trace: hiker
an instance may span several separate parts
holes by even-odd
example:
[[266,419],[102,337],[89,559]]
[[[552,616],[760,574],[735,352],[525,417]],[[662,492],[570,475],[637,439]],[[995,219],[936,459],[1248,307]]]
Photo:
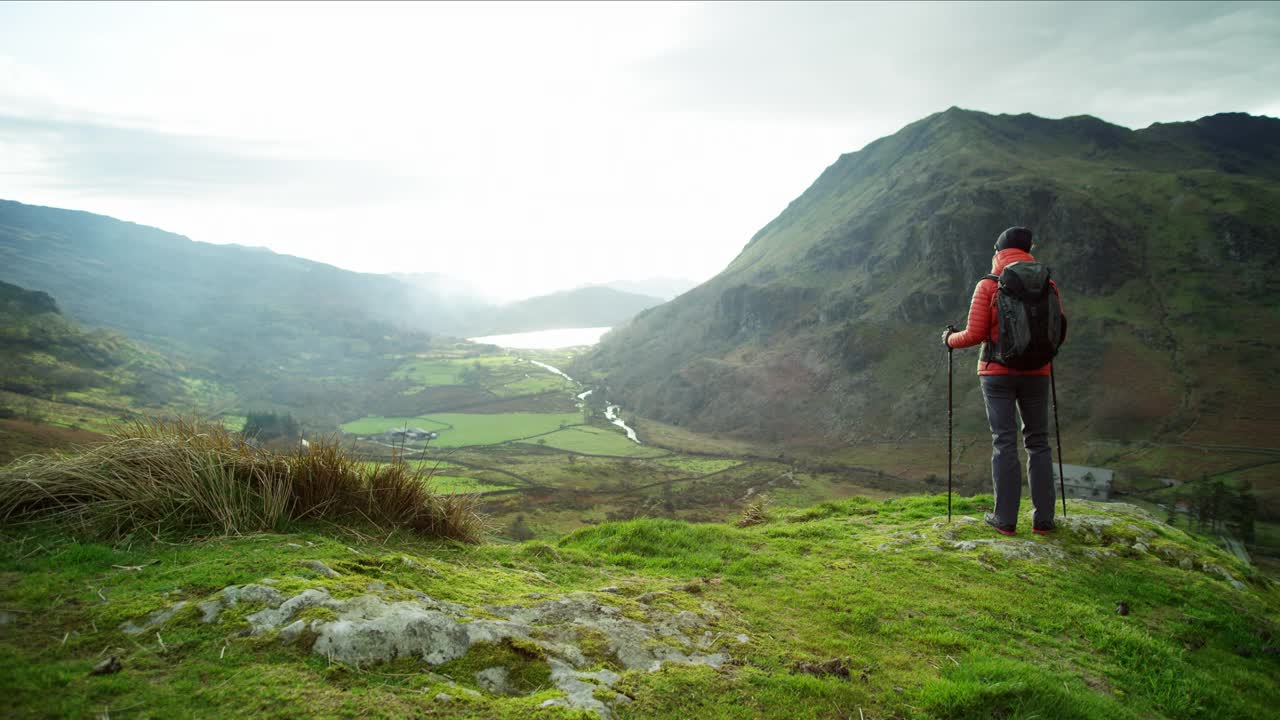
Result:
[[[992,477],[995,500],[994,512],[985,515],[985,521],[1003,535],[1015,535],[1019,511],[1022,483],[1017,450],[1017,423],[1020,414],[1025,445],[1028,453],[1028,474],[1034,511],[1033,532],[1044,534],[1054,530],[1055,494],[1052,471],[1052,457],[1048,440],[1050,400],[1051,364],[1043,361],[1054,353],[1066,334],[1066,315],[1061,315],[1059,336],[1046,355],[1044,347],[1020,357],[1009,356],[1004,364],[996,361],[997,353],[1007,351],[1009,347],[1000,345],[997,299],[1000,293],[998,278],[1013,263],[1036,263],[1030,252],[1033,246],[1032,231],[1024,227],[1011,227],[1000,234],[994,248],[991,274],[980,280],[974,291],[966,328],[961,331],[944,330],[943,341],[952,350],[983,344],[977,368],[992,435]],[[1060,315],[1063,308],[1056,284],[1048,280],[1053,295],[1044,302],[1057,304],[1057,313],[1040,313],[1044,315]],[[1036,264],[1043,277],[1047,279],[1047,270]],[[1034,267],[1026,264],[1014,270]]]

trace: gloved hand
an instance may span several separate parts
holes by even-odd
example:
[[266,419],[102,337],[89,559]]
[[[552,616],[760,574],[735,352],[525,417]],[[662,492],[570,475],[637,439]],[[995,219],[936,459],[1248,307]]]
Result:
[[948,340],[949,336],[955,332],[955,331],[952,327],[948,326],[942,333],[942,343],[949,349],[951,349]]

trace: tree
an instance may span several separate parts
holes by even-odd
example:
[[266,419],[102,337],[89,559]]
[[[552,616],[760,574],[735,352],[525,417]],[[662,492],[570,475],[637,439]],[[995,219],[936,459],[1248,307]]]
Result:
[[1256,541],[1255,523],[1258,506],[1257,499],[1253,492],[1252,488],[1246,481],[1240,480],[1235,483],[1231,490],[1227,515],[1228,519],[1228,530],[1237,537],[1248,543],[1252,543]]
[[246,421],[241,431],[242,435],[263,442],[275,439],[291,440],[300,437],[301,428],[297,420],[289,413],[281,415],[271,412],[249,412],[246,417]]
[[517,541],[522,542],[533,539],[535,536],[534,532],[528,527],[524,514],[518,514],[511,524],[508,529],[508,533],[511,538]]

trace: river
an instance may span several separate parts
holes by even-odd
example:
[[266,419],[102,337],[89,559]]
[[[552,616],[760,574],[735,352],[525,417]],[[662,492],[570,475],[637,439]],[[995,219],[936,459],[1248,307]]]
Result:
[[[636,431],[620,418],[621,408],[617,405],[607,405],[605,413],[607,420],[612,424],[621,428],[626,434],[629,439],[637,444],[643,444],[638,438]],[[562,377],[571,382],[577,382],[561,370],[548,364],[533,360],[529,360],[530,363]],[[575,396],[580,401],[579,406],[583,403],[588,396],[592,394],[593,390],[587,390]]]

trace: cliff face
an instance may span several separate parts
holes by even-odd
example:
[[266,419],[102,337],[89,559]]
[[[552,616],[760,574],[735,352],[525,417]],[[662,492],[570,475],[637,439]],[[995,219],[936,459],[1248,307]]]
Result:
[[[1221,441],[1235,436],[1280,440],[1280,404],[1265,382],[1278,369],[1275,338],[1280,326],[1280,287],[1271,268],[1280,257],[1280,120],[1231,113],[1132,131],[1089,117],[1048,120],[1028,115],[995,116],[952,108],[838,159],[776,219],[763,228],[719,276],[671,302],[642,314],[606,338],[587,362],[604,376],[614,398],[643,415],[707,430],[734,432],[760,439],[833,442],[939,433],[945,421],[945,355],[936,337],[947,322],[962,323],[975,282],[990,268],[993,239],[1007,226],[1021,224],[1035,229],[1037,257],[1050,265],[1065,294],[1073,332],[1059,364],[1059,391],[1066,394],[1064,422],[1098,437]],[[958,421],[979,427],[983,418],[967,404]],[[971,353],[957,356],[957,374],[971,374]],[[975,384],[960,382],[962,395]]]

